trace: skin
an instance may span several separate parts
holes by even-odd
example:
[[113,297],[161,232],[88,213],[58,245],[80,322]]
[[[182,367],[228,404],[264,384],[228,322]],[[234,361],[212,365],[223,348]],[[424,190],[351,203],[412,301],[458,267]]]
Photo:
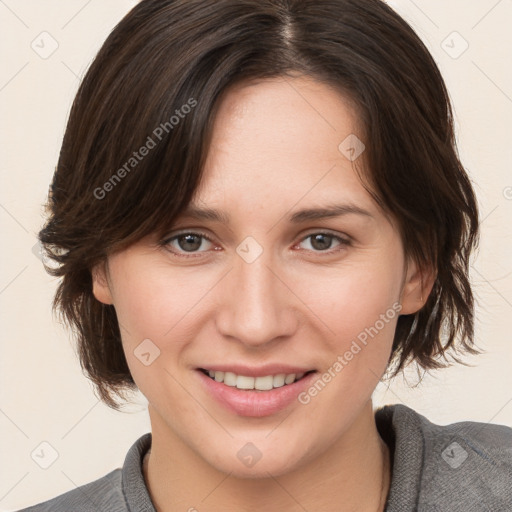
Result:
[[[122,343],[133,378],[147,399],[153,437],[146,478],[150,494],[158,512],[191,511],[290,511],[307,510],[340,511],[379,511],[390,486],[389,450],[376,429],[371,396],[386,368],[398,316],[390,320],[323,390],[306,405],[296,402],[276,414],[258,418],[239,416],[221,406],[201,387],[195,368],[218,363],[262,364],[280,362],[326,371],[362,331],[398,302],[404,315],[421,309],[432,287],[433,277],[406,261],[398,229],[363,187],[350,162],[337,146],[350,134],[358,134],[357,115],[348,100],[329,87],[308,77],[270,79],[234,87],[224,98],[215,123],[213,139],[202,182],[193,200],[196,205],[221,210],[232,217],[229,224],[182,217],[168,233],[202,231],[207,235],[188,253],[191,241],[175,239],[163,247],[153,235],[110,257],[106,265],[93,268],[93,288],[96,299],[115,306],[122,329]],[[329,203],[350,203],[368,211],[371,216],[353,214],[292,224],[287,217],[299,209],[325,206]],[[147,367],[133,353],[142,340],[150,338],[161,354]],[[264,252],[249,264],[235,250],[248,235],[255,239]],[[263,454],[254,466],[246,467],[236,454],[249,441]],[[310,235],[325,232],[351,240],[348,245],[327,237],[325,250]]]

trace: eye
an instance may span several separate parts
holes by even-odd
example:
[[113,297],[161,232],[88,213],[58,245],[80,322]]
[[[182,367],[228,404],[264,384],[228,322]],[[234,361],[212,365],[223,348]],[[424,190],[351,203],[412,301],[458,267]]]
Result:
[[337,235],[332,234],[328,232],[315,232],[317,233],[312,233],[303,238],[302,241],[311,240],[309,245],[313,248],[307,250],[313,250],[313,252],[336,252],[336,250],[332,251],[328,251],[332,246],[333,241],[337,241],[340,249],[350,245],[350,240]]
[[173,236],[162,241],[160,244],[161,245],[167,248],[172,252],[180,256],[189,257],[185,254],[187,253],[206,252],[197,250],[205,245],[203,241],[207,241],[207,245],[212,243],[210,239],[204,233],[198,232],[184,232],[173,235]]

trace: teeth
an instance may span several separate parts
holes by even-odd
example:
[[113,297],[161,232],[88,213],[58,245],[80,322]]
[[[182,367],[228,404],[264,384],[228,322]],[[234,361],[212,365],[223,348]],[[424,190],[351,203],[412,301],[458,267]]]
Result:
[[[254,389],[255,387],[255,378],[253,377],[241,376],[236,376],[236,381],[235,386],[239,389]],[[228,385],[230,384],[227,384],[225,380],[224,382]]]
[[285,384],[290,384],[294,382],[296,377],[296,374],[288,374],[290,375],[286,375],[285,380]]
[[284,374],[279,374],[273,377],[273,387],[281,387],[285,385],[285,381],[286,375]]
[[221,382],[228,386],[237,388],[243,390],[256,390],[265,391],[291,384],[300,379],[305,375],[305,373],[293,374],[283,374],[271,375],[260,377],[253,377],[238,375],[231,372],[214,371],[210,370],[208,374],[211,378],[218,382]]
[[225,372],[223,382],[227,385],[232,386],[236,386],[237,378],[237,377],[234,373],[230,372]]

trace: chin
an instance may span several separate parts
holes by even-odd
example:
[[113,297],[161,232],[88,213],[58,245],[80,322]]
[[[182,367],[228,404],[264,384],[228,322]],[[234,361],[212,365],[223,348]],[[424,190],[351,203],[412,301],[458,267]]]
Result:
[[[246,479],[262,479],[280,476],[290,472],[298,468],[301,464],[300,458],[296,448],[290,447],[289,451],[277,450],[267,442],[266,448],[258,449],[252,442],[243,443],[240,448],[238,442],[234,448],[226,447],[226,450],[219,454],[212,454],[212,457],[205,457],[205,460],[216,469],[235,478]],[[233,456],[227,456],[232,449]]]

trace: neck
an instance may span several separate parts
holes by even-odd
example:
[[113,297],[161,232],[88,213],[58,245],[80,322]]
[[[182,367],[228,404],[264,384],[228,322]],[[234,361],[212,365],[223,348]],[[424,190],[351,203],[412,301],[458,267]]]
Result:
[[[342,503],[344,512],[384,512],[386,499],[391,483],[390,449],[378,434],[370,401],[368,406],[372,421],[368,422],[365,429],[359,424],[320,457],[305,465],[281,476],[255,479],[234,477],[218,471],[187,446],[176,435],[170,435],[168,427],[161,430],[162,425],[152,421],[152,446],[143,466],[144,478],[157,512],[173,512],[198,509],[205,512],[220,510],[236,510],[246,512],[260,509],[283,512],[296,510],[297,503],[307,510],[339,511]],[[362,417],[368,417],[368,407]]]

